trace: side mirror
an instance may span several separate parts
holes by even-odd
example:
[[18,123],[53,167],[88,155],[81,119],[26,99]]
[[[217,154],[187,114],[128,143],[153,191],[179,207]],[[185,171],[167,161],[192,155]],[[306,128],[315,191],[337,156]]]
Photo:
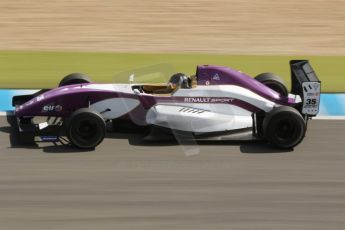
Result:
[[139,89],[134,89],[133,92],[137,95],[141,94],[140,93]]

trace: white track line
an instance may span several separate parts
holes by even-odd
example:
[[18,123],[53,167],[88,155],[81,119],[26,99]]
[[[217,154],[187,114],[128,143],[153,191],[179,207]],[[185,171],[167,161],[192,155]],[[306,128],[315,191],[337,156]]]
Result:
[[345,116],[316,116],[318,117],[314,117],[313,119],[318,120],[345,120]]
[[0,111],[0,116],[14,115],[13,114],[13,112],[6,112]]

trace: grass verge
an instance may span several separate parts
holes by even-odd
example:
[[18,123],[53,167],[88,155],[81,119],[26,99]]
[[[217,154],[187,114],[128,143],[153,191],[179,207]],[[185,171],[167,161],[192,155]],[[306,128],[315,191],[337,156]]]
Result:
[[[55,87],[64,75],[74,72],[81,72],[87,74],[96,82],[116,82],[123,83],[128,82],[128,73],[142,69],[149,71],[153,70],[155,66],[166,75],[164,79],[153,78],[153,81],[163,81],[171,74],[175,72],[182,72],[193,75],[197,64],[212,64],[232,67],[253,76],[263,72],[272,72],[281,76],[285,81],[287,86],[290,87],[290,71],[288,63],[290,59],[308,59],[311,63],[322,82],[323,92],[345,92],[345,56],[263,56],[229,55],[193,54],[142,54],[120,53],[82,52],[49,52],[27,51],[0,51],[0,88],[44,88]],[[138,78],[142,80],[146,78]]]

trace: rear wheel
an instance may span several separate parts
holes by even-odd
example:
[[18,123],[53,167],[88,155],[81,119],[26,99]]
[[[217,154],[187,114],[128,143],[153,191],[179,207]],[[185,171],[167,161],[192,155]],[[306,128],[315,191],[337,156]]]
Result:
[[256,76],[255,79],[261,83],[267,86],[273,90],[277,92],[282,96],[288,96],[288,91],[284,83],[280,77],[272,73],[263,73]]
[[267,140],[274,145],[280,148],[291,148],[299,144],[303,139],[305,135],[306,129],[306,125],[304,120],[300,113],[295,109],[291,107],[286,106],[282,106],[274,109],[266,115],[264,119],[263,124],[264,135]]
[[94,148],[102,142],[105,136],[106,130],[106,125],[104,120],[102,116],[97,112],[87,108],[81,108],[83,109],[76,110],[70,117],[67,121],[66,128],[66,133],[68,138],[73,145],[79,148],[86,149],[90,149]]
[[90,83],[92,82],[89,77],[83,74],[79,73],[73,73],[68,75],[61,80],[59,84],[59,87],[70,85],[77,84],[86,83]]

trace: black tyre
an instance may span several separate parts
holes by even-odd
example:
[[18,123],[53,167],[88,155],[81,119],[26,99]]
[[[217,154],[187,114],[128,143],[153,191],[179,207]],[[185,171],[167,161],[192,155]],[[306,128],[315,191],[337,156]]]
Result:
[[303,139],[305,135],[306,129],[306,124],[303,118],[299,112],[295,109],[291,107],[286,106],[282,106],[274,109],[265,116],[263,123],[263,129],[265,138],[272,144],[280,148],[291,148],[299,144]]
[[86,83],[90,83],[92,82],[89,77],[83,74],[79,73],[73,73],[68,75],[61,80],[59,84],[59,87],[70,85],[77,84]]
[[86,149],[90,149],[94,148],[102,142],[105,136],[106,130],[106,125],[104,120],[102,116],[96,111],[86,108],[81,108],[83,109],[76,110],[69,118],[66,123],[66,134],[71,143],[75,146],[79,148]]
[[263,73],[258,75],[254,78],[258,81],[267,86],[273,90],[277,92],[282,96],[288,96],[288,91],[284,83],[280,77],[272,73]]

